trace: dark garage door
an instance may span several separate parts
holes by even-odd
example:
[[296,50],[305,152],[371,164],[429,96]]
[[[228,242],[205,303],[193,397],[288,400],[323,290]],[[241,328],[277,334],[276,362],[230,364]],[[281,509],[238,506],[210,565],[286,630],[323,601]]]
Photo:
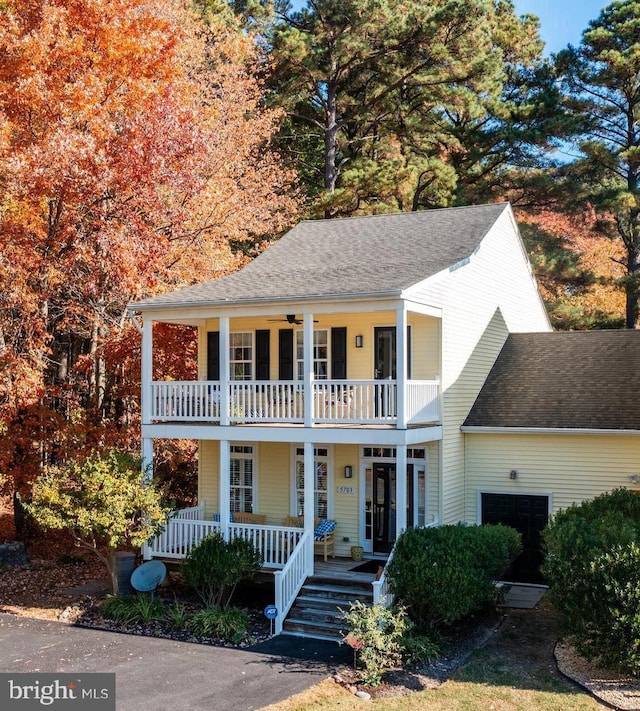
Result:
[[501,524],[513,527],[522,534],[523,551],[503,577],[506,580],[517,582],[540,583],[545,581],[539,571],[543,558],[541,543],[541,532],[544,528],[548,520],[548,496],[496,494],[484,493],[481,496],[482,516],[481,520],[483,524]]

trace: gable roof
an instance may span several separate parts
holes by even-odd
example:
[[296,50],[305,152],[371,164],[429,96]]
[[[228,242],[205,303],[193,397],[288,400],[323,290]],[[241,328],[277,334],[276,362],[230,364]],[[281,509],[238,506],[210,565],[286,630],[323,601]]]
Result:
[[302,221],[263,253],[237,273],[144,300],[132,305],[136,308],[209,304],[224,304],[271,300],[339,296],[378,295],[396,295],[405,289],[470,257],[501,214],[508,208],[508,203],[431,210],[418,212],[327,220]]
[[640,331],[596,331],[510,334],[462,427],[491,428],[629,430],[640,430]]

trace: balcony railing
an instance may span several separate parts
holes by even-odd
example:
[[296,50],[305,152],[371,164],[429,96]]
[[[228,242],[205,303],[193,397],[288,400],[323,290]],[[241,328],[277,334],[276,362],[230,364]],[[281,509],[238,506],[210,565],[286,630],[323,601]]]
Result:
[[[314,423],[393,424],[398,421],[398,386],[395,380],[320,380],[313,383],[312,419]],[[230,423],[304,423],[304,383],[296,381],[234,381],[228,384],[229,418]],[[220,384],[214,381],[192,382],[161,381],[151,383],[151,420],[156,421],[201,422],[220,422],[220,405],[222,394]],[[440,416],[439,381],[413,380],[407,382],[405,390],[405,408],[407,424],[439,422]]]

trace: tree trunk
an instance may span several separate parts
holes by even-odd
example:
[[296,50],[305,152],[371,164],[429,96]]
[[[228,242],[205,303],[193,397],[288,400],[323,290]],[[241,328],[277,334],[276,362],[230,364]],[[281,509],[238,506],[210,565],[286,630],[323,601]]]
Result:
[[640,256],[637,249],[633,246],[629,246],[627,250],[627,278],[625,283],[626,309],[625,327],[628,329],[637,329],[639,297],[640,277],[638,272],[640,268]]
[[[335,88],[330,85],[327,91],[324,139],[324,187],[331,195],[335,192],[337,177],[337,170],[336,166],[337,156],[337,139],[338,131],[336,119],[337,117],[337,104]],[[325,218],[329,218],[333,216],[330,208],[325,209]]]

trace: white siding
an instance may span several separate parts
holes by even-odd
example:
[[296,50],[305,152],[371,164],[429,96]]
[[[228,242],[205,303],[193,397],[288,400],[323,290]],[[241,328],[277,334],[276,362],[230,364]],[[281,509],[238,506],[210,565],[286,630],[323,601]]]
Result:
[[[467,480],[466,521],[476,523],[480,514],[478,507],[478,492],[495,492],[517,494],[538,494],[551,495],[551,513],[618,487],[640,488],[631,482],[631,475],[640,475],[640,436],[610,435],[563,435],[472,434],[466,433]],[[511,480],[508,473],[513,469],[517,470],[517,480]]]
[[444,523],[454,523],[464,518],[464,439],[459,429],[470,409],[509,332],[549,331],[550,326],[510,210],[505,210],[469,262],[426,281],[411,292],[423,300],[443,310],[442,329],[443,446],[442,453],[442,517]]

